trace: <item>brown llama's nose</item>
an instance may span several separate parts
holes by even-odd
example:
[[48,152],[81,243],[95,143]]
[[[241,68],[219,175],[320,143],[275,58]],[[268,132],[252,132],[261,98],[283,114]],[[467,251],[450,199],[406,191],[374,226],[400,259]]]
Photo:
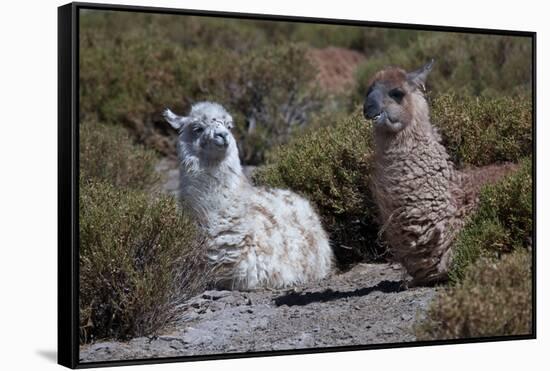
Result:
[[372,119],[380,114],[382,110],[381,99],[382,99],[382,95],[379,91],[375,90],[369,93],[365,99],[363,107],[363,113],[364,117],[368,119]]
[[375,102],[369,102],[368,100],[364,102],[363,110],[363,114],[366,119],[372,119],[380,115],[381,111],[381,109],[380,105]]

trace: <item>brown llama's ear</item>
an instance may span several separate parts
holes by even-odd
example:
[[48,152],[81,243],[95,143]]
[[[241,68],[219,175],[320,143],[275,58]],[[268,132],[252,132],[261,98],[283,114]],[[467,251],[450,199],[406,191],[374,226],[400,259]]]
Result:
[[407,79],[412,83],[424,91],[426,90],[425,86],[427,78],[432,69],[434,62],[433,57],[431,60],[419,69],[413,72],[407,73]]

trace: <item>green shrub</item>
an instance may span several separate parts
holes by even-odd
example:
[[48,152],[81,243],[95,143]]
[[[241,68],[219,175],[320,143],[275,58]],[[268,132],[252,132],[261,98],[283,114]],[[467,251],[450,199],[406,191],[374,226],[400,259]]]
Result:
[[473,337],[481,337],[515,335],[524,335],[532,333],[532,273],[531,266],[532,256],[528,251],[520,250],[504,256],[500,260],[487,258],[481,259],[467,269],[464,280],[459,284],[439,293],[428,311],[426,318],[420,320],[415,326],[415,332],[418,340],[451,339],[461,339]]
[[149,189],[159,181],[159,176],[155,169],[157,158],[155,152],[146,149],[139,145],[133,144],[129,134],[125,128],[112,125],[107,125],[94,122],[85,122],[80,125],[80,176],[84,179],[93,179],[99,181],[106,181],[117,187],[139,189]]
[[229,89],[225,90],[230,108],[242,116],[242,121],[247,125],[238,125],[236,135],[240,145],[240,155],[244,162],[250,164],[258,164],[264,161],[265,150],[287,141],[293,133],[302,128],[309,122],[313,114],[322,111],[325,97],[314,83],[316,72],[305,54],[306,48],[302,45],[290,44],[272,48],[260,49],[252,53],[238,63],[241,73],[237,82],[238,86],[242,87],[241,95],[237,95]]
[[80,109],[81,121],[97,121],[109,124],[122,125],[128,128],[137,141],[164,154],[175,154],[175,145],[173,140],[169,140],[168,128],[162,124],[160,113],[167,105],[176,106],[181,105],[187,85],[175,80],[179,65],[173,61],[180,58],[181,51],[165,41],[148,34],[146,30],[124,34],[106,35],[85,29],[81,32],[80,73]]
[[[195,45],[190,41],[178,42],[165,35],[166,29],[158,22],[146,23],[148,27],[106,27],[100,29],[83,27],[80,37],[80,81],[81,119],[120,124],[130,129],[138,141],[166,155],[175,155],[174,134],[161,117],[162,110],[167,106],[180,113],[188,112],[191,104],[198,101],[208,99],[220,102],[236,117],[236,136],[239,144],[242,160],[248,164],[256,164],[263,161],[265,149],[286,141],[295,130],[304,126],[312,114],[323,109],[325,98],[313,82],[317,73],[306,56],[306,46],[296,44],[283,44],[279,45],[263,44],[254,48],[216,48],[213,40]],[[209,38],[199,30],[210,30],[210,23],[223,26],[224,22],[205,18],[201,22],[188,20],[180,30],[183,34],[187,26],[197,34],[198,41]],[[219,34],[228,34],[227,30],[220,30]],[[192,39],[192,33],[184,37]]]
[[420,67],[433,57],[436,61],[428,82],[429,89],[437,94],[453,91],[462,95],[491,96],[514,95],[519,91],[530,91],[532,82],[531,78],[532,68],[531,55],[532,47],[530,38],[511,36],[481,35],[438,32],[419,32],[416,39],[412,39],[408,47],[397,45],[391,47],[367,60],[357,71],[357,97],[361,100],[366,91],[368,82],[377,71],[389,65],[398,66],[408,71],[416,69]]
[[406,49],[422,35],[426,35],[430,33],[429,31],[406,30],[402,29],[394,29],[371,27],[366,27],[364,31],[362,50],[368,58],[378,57],[391,49]]
[[211,52],[195,51],[195,61],[182,61],[180,71],[181,79],[187,81],[189,86],[186,90],[189,102],[204,100],[214,100],[222,103],[235,118],[236,126],[234,133],[238,143],[241,159],[244,163],[254,165],[264,161],[265,151],[275,145],[286,142],[294,132],[301,129],[313,114],[322,110],[322,103],[325,97],[313,83],[316,72],[307,58],[303,45],[287,44],[274,47],[263,47],[241,56],[232,52],[213,58]]
[[80,25],[83,30],[93,31],[97,35],[113,36],[145,31],[151,36],[173,43],[185,48],[192,48],[206,45],[212,48],[245,51],[277,40],[280,32],[272,32],[272,22],[249,20],[242,20],[203,16],[187,16],[162,14],[118,12],[94,10],[83,14],[80,18]]
[[178,210],[174,198],[163,196],[153,199],[148,195],[137,190],[118,189],[108,183],[81,180],[79,225],[80,231],[80,325],[81,343],[105,337],[122,339],[154,333],[172,318],[174,305],[197,293],[205,284],[207,269],[201,254],[201,247],[194,224]]
[[160,37],[180,45],[186,48],[191,48],[203,45],[208,45],[214,48],[245,51],[267,44],[275,44],[286,41],[305,43],[311,47],[322,48],[333,46],[358,50],[370,53],[384,51],[391,46],[407,47],[421,31],[390,29],[372,27],[316,24],[308,23],[234,19],[203,16],[187,16],[159,14],[112,12],[108,11],[91,11],[81,16],[81,26],[85,29],[94,29],[98,32],[114,34],[132,32],[137,27],[153,31]]
[[523,157],[530,155],[532,151],[532,104],[530,96],[522,95],[511,97],[488,98],[482,97],[459,96],[455,94],[444,94],[434,97],[432,104],[432,121],[439,129],[443,139],[443,143],[455,163],[459,165],[466,164],[477,166],[487,165],[498,162],[517,162]]
[[530,246],[532,242],[533,225],[532,208],[532,166],[530,158],[522,162],[520,169],[494,185],[485,186],[480,195],[480,203],[479,208],[460,233],[454,247],[453,262],[450,273],[451,283],[456,284],[463,280],[467,268],[473,264],[481,257],[485,256],[494,257]]
[[378,228],[374,222],[375,210],[369,191],[370,161],[372,156],[371,129],[358,113],[332,125],[309,130],[286,145],[276,148],[268,157],[268,165],[258,169],[254,174],[254,181],[259,184],[287,188],[302,194],[315,204],[321,216],[325,229],[329,232],[333,247],[340,263],[345,264],[358,259],[373,258],[380,252],[380,247],[376,244]]
[[303,23],[299,23],[294,26],[290,35],[291,40],[299,42],[303,42],[313,47],[320,48],[324,48],[329,46],[333,46],[358,50],[362,50],[365,43],[365,28],[357,26],[330,25]]
[[379,55],[391,48],[406,48],[416,41],[420,35],[427,34],[430,32],[423,31],[357,26],[296,23],[285,27],[287,30],[286,37],[296,42],[300,42],[316,48],[337,47],[351,49],[364,53],[369,57]]

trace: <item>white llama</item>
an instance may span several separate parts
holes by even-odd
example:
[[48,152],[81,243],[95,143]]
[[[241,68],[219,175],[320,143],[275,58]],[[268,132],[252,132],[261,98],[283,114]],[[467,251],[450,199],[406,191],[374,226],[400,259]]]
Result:
[[221,105],[211,102],[201,102],[193,105],[189,116],[183,117],[176,115],[168,109],[163,113],[165,118],[179,133],[177,146],[180,163],[180,199],[184,207],[190,210],[207,236],[207,254],[209,262],[214,266],[217,287],[245,290],[264,287],[281,288],[323,278],[330,272],[333,265],[333,255],[327,236],[316,213],[307,200],[287,190],[254,187],[243,174],[238,154],[236,142],[230,131],[233,125],[232,117]]

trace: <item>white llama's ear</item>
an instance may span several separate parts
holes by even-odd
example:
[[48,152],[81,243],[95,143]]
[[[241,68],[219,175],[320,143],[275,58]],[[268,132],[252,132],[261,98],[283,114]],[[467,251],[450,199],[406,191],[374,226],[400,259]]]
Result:
[[432,58],[431,60],[419,69],[415,71],[408,73],[407,76],[408,80],[410,81],[425,91],[425,84],[428,76],[432,69],[434,63],[434,59]]
[[183,116],[179,116],[175,114],[169,109],[168,108],[163,111],[163,116],[164,118],[174,129],[179,130],[188,120],[188,118]]

